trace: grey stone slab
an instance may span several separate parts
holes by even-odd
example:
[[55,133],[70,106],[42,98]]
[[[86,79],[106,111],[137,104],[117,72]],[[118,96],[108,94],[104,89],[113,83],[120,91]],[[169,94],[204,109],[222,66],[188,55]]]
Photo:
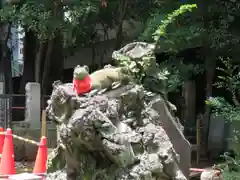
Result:
[[42,178],[43,177],[34,174],[26,173],[21,173],[23,174],[18,174],[10,176],[9,179],[10,180],[41,180]]
[[25,121],[30,123],[31,128],[39,128],[41,125],[40,121],[41,115],[41,91],[40,84],[38,83],[27,83],[25,88],[26,90],[26,106],[25,117]]

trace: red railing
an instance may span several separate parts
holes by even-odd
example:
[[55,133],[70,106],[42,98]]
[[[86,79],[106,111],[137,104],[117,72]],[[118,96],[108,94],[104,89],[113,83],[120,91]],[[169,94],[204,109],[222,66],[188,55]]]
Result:
[[[7,104],[2,103],[0,107],[0,110],[8,113],[10,118],[11,118],[10,121],[23,121],[25,118],[25,110],[26,96],[22,94],[4,94],[0,96],[0,100],[7,99],[9,102],[9,104]],[[50,96],[45,95],[43,96],[44,100],[43,101],[44,103],[41,109],[43,110],[44,109],[47,107],[47,100],[48,100]],[[4,102],[6,103],[8,101]],[[8,119],[7,121],[9,121]]]

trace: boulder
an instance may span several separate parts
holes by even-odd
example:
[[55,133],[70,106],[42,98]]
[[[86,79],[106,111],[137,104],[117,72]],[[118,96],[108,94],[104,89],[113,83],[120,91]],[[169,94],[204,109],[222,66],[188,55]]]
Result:
[[166,100],[160,95],[149,92],[142,86],[134,84],[127,85],[114,90],[108,91],[103,94],[91,96],[76,96],[71,83],[63,84],[59,81],[54,83],[53,87],[53,91],[46,110],[48,117],[57,124],[57,146],[49,156],[48,165],[49,177],[57,177],[56,171],[60,169],[62,179],[74,180],[87,179],[110,180],[114,179],[119,180],[187,180],[189,175],[190,159],[191,150],[189,142],[185,138],[182,132],[182,126],[172,112],[173,111]]

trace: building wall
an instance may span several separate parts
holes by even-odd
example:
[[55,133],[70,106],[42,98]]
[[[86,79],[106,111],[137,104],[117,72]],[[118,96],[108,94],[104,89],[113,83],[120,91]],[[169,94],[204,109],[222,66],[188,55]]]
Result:
[[64,64],[64,68],[66,69],[75,67],[77,65],[86,65],[90,66],[94,64],[99,65],[110,62],[112,53],[114,50],[115,40],[108,40],[110,41],[101,42],[96,44],[95,47],[95,55],[94,57],[93,50],[93,49],[89,47],[79,49],[73,56],[69,56],[69,57],[65,59]]
[[[93,52],[91,47],[87,47],[79,49],[73,56],[69,56],[69,57],[65,59],[64,66],[65,69],[72,68],[76,66],[77,65],[87,65],[89,66],[94,64],[98,65],[105,64],[111,61],[112,52],[113,52],[115,47],[116,41],[116,30],[114,29],[109,29],[108,33],[108,40],[106,40],[106,36],[104,39],[104,35],[103,28],[99,25],[97,25],[96,29],[97,29],[100,36],[100,42],[99,42],[94,45],[96,50],[95,59],[93,56]],[[143,24],[139,22],[133,21],[125,21],[123,24],[123,33],[126,38],[125,39],[123,44],[125,44],[134,39],[138,36],[139,32],[141,32],[143,28]]]
[[[100,65],[111,61],[111,56],[115,46],[116,33],[116,29],[109,29],[107,32],[107,40],[106,38],[106,34],[101,25],[96,25],[96,29],[100,38],[100,42],[94,45],[96,50],[95,58],[93,58],[93,52],[91,47],[79,48],[75,54],[66,58],[64,64],[64,69],[72,68],[79,64],[80,65],[89,65],[95,64]],[[12,34],[11,39],[8,43],[9,47],[12,49],[13,53],[12,63],[13,67],[13,77],[22,75],[23,65],[23,42],[24,34],[21,27],[13,27],[11,30]],[[139,32],[143,30],[143,23],[129,20],[128,21],[124,21],[123,25],[123,29],[124,37],[127,37],[127,39],[133,39],[138,36]]]

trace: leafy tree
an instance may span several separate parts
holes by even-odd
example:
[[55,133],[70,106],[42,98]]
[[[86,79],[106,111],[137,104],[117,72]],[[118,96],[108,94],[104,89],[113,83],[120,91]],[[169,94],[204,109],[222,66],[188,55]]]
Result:
[[[154,66],[154,72],[157,68],[158,70],[157,77],[154,79],[158,79],[163,80],[168,79],[169,72],[167,71],[170,69],[169,66],[162,64],[159,66],[156,64],[151,63],[156,61],[155,60],[150,54],[149,57],[145,57],[139,61],[140,60],[131,60],[130,61],[128,57],[121,57],[119,60],[121,65],[126,66],[124,67],[129,67],[129,71],[132,76],[135,77],[136,82],[141,84],[144,78],[149,72],[150,70],[152,73],[153,69],[152,66]],[[161,38],[167,36],[168,26],[171,26],[179,16],[181,16],[187,12],[188,12],[197,7],[196,4],[186,4],[188,5],[183,5],[179,7],[179,8],[168,14],[166,18],[162,20],[160,24],[155,24],[155,31],[153,33],[153,29],[148,30],[148,25],[147,28],[143,33],[143,36],[150,35],[147,33],[152,33],[152,36],[149,41],[153,44],[155,51],[159,48],[159,44],[161,43]],[[167,85],[167,91],[173,91],[173,84],[175,83],[176,86],[176,82],[174,82],[170,81],[174,79],[178,82],[180,77],[179,78],[178,74],[177,76],[169,76],[170,78]],[[171,70],[177,70],[176,66]],[[155,87],[161,89],[163,88],[161,87]],[[182,65],[182,62],[178,63]],[[154,28],[154,27],[149,26],[151,27],[149,28]]]
[[[115,1],[111,0],[107,1],[102,0],[64,1],[31,1],[29,0],[19,4],[12,5],[7,4],[1,9],[0,13],[1,23],[8,24],[16,26],[20,25],[24,27],[25,33],[24,69],[22,81],[21,92],[23,92],[26,82],[31,81],[41,82],[42,86],[42,94],[48,94],[51,90],[51,85],[52,81],[61,78],[63,69],[63,61],[65,57],[77,50],[77,48],[89,44],[94,47],[94,43],[100,40],[96,28],[96,24],[101,24],[107,40],[107,31],[112,28],[116,28],[116,49],[120,48],[124,38],[123,29],[123,21],[127,19],[145,20],[152,8],[156,8],[160,6],[160,1],[148,1],[136,0],[130,2],[126,0]],[[68,18],[64,18],[64,14],[68,14]]]

